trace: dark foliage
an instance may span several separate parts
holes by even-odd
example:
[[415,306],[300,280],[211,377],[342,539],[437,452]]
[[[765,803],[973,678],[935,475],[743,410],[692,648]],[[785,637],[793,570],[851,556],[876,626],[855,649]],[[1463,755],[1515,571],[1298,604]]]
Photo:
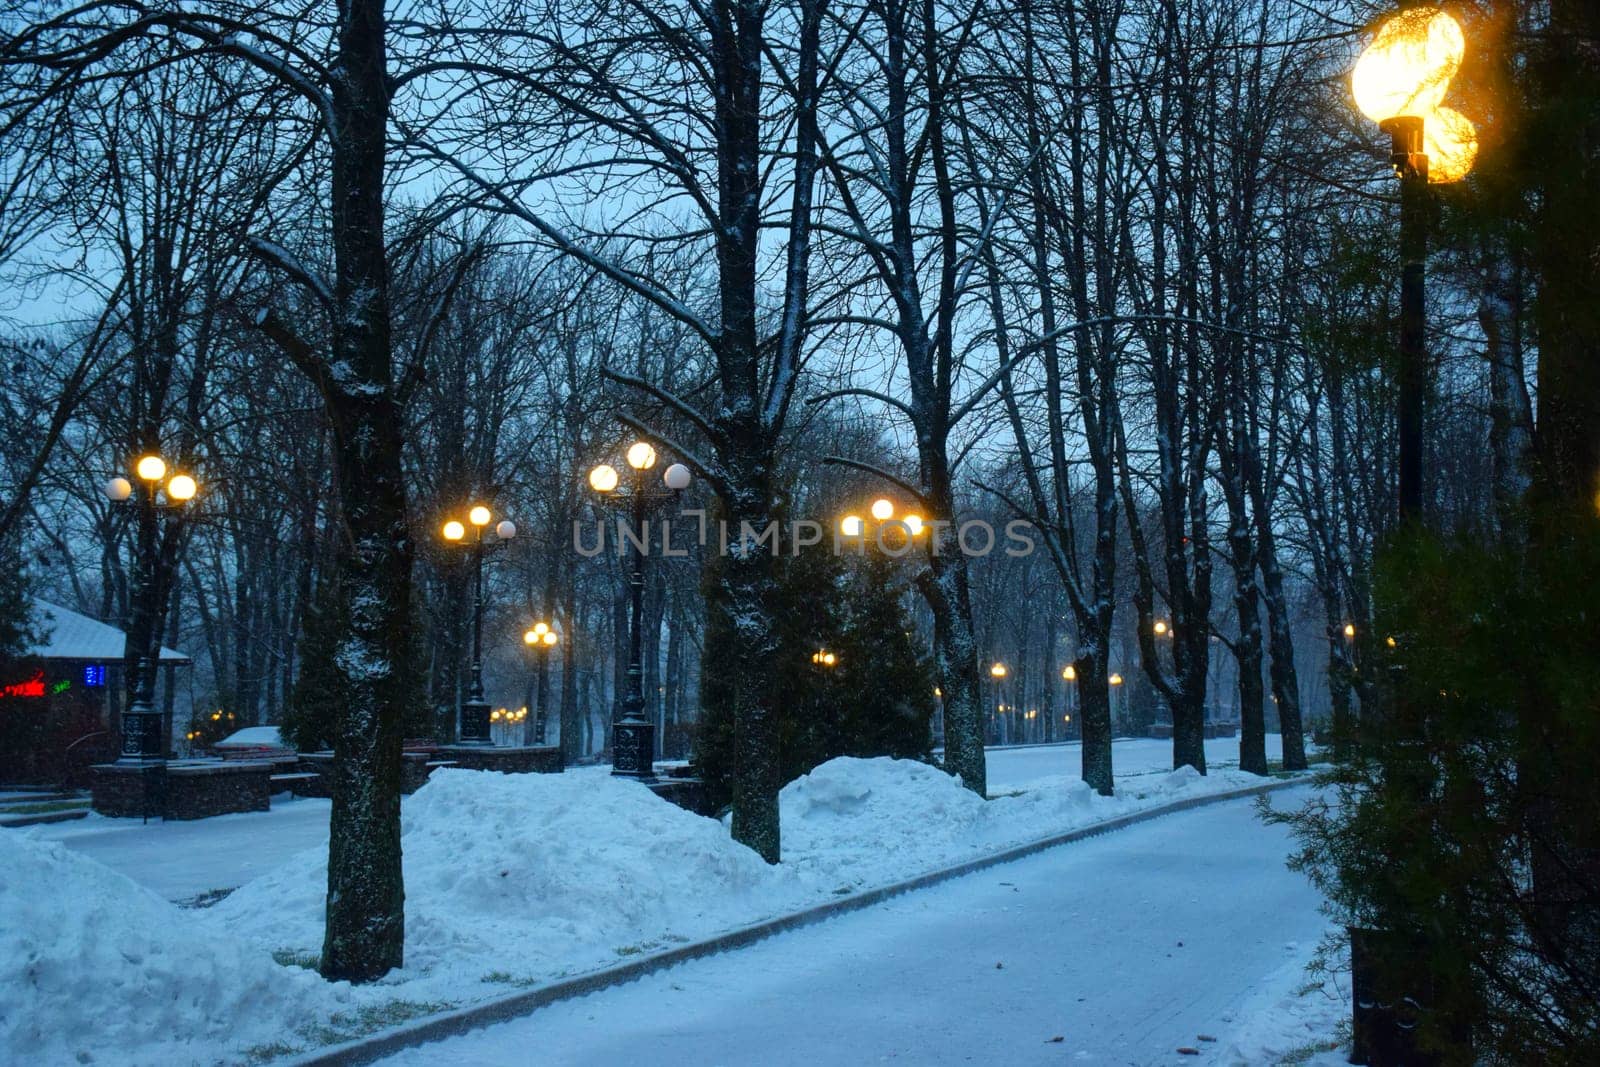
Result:
[[1396,975],[1408,989],[1432,988],[1435,1002],[1423,1020],[1422,1039],[1452,1062],[1583,1064],[1600,1062],[1600,806],[1600,620],[1592,594],[1600,585],[1600,538],[1590,531],[1559,550],[1528,555],[1414,537],[1392,547],[1377,575],[1380,632],[1368,661],[1386,664],[1383,709],[1368,709],[1350,741],[1350,758],[1325,777],[1334,795],[1274,819],[1291,825],[1300,844],[1293,861],[1328,894],[1334,916],[1348,925],[1394,931],[1421,948]]
[[[920,652],[904,602],[905,566],[880,558],[836,557],[826,543],[783,561],[783,597],[793,608],[779,623],[780,652],[773,666],[778,688],[779,761],[781,780],[786,783],[837,756],[928,758],[935,683],[932,668]],[[725,805],[732,795],[733,735],[726,680],[709,669],[702,680],[702,717],[695,736],[695,762],[717,802]],[[834,666],[813,662],[813,655],[825,649],[836,657]]]

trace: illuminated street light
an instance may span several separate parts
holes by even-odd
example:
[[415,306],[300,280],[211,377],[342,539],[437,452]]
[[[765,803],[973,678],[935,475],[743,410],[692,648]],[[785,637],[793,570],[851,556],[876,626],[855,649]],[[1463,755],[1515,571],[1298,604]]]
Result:
[[1450,83],[1462,64],[1466,41],[1459,24],[1447,11],[1410,5],[1384,22],[1357,62],[1350,82],[1357,107],[1391,137],[1390,162],[1400,182],[1400,248],[1401,284],[1397,419],[1399,512],[1402,523],[1422,518],[1423,411],[1427,372],[1424,296],[1428,183],[1459,181],[1470,171],[1478,148],[1472,122],[1443,104]]
[[881,522],[889,520],[894,514],[894,503],[886,498],[880,498],[872,503],[870,510],[872,517]]
[[[623,539],[629,559],[628,577],[630,593],[629,652],[626,688],[621,704],[621,715],[612,724],[612,775],[646,781],[654,781],[655,725],[644,716],[642,628],[645,555],[642,545],[630,537]],[[646,473],[658,463],[658,452],[649,442],[635,441],[624,452],[627,465],[635,472],[631,487],[619,493],[620,478],[617,469],[609,464],[596,465],[587,476],[589,484],[610,507],[629,508],[634,531],[641,540],[647,539],[646,519],[650,511],[689,487],[693,477],[685,464],[673,463],[663,471],[661,489],[650,486]]]
[[[182,521],[200,488],[193,477],[176,471],[163,487],[160,483],[169,473],[168,461],[154,452],[143,453],[132,464],[136,482],[121,474],[108,479],[102,490],[111,502],[135,508],[136,524],[131,623],[126,641],[133,664],[127,680],[128,706],[122,717],[118,764],[157,765],[164,763],[167,745],[161,714],[154,706],[159,620],[164,611],[155,574],[163,540],[162,523]],[[151,814],[152,796],[143,797],[145,814]]]
[[516,526],[508,520],[502,520],[495,527],[492,541],[486,541],[485,530],[494,519],[492,511],[486,505],[478,504],[468,508],[467,519],[471,524],[474,536],[470,541],[466,540],[467,527],[457,519],[448,520],[441,526],[441,536],[448,545],[471,549],[474,575],[473,637],[471,679],[468,696],[458,709],[458,741],[464,745],[490,746],[494,744],[491,729],[491,710],[484,696],[482,673],[482,628],[485,603],[483,576],[483,555],[486,547],[508,542],[515,536]]
[[1348,639],[1353,639],[1356,635],[1356,626],[1352,623],[1346,623],[1343,628],[1344,636]]
[[990,669],[991,676],[997,679],[1006,677],[1008,670],[1006,666],[1000,662],[995,662]]
[[589,485],[596,491],[602,493],[608,493],[616,489],[619,482],[619,474],[615,468],[607,464],[600,464],[593,468],[588,477]]
[[550,654],[559,642],[559,634],[546,622],[540,621],[524,632],[523,638],[526,646],[532,649],[537,658],[534,701],[536,707],[533,743],[541,746],[546,744],[547,730],[547,710],[549,691],[548,671]]

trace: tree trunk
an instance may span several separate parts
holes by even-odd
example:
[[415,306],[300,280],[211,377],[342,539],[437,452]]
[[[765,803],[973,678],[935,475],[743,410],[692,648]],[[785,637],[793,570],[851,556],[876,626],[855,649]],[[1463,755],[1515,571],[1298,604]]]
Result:
[[340,69],[332,85],[332,229],[336,268],[333,360],[324,387],[329,403],[343,519],[339,592],[350,624],[333,657],[350,698],[335,739],[326,927],[320,973],[330,980],[371,981],[403,963],[404,901],[399,818],[403,710],[408,697],[412,558],[402,453],[404,419],[393,392],[383,197],[388,108],[383,0],[345,0],[339,35]]

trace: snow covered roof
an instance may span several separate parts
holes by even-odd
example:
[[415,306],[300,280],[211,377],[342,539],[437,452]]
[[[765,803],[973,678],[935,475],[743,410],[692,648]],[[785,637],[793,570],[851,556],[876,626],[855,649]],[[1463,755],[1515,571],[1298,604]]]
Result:
[[256,726],[241,729],[215,744],[212,748],[233,747],[256,747],[287,748],[277,726]]
[[[113,664],[124,659],[126,638],[123,631],[87,616],[36,598],[31,598],[38,624],[48,632],[45,641],[29,650],[27,654],[47,659],[78,660]],[[166,665],[189,665],[193,661],[181,652],[162,647],[160,651],[160,663]]]

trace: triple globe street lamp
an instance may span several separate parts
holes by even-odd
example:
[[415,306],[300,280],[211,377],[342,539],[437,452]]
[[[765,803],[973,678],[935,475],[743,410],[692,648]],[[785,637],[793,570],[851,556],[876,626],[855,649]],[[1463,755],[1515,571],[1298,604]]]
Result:
[[132,664],[126,687],[129,703],[122,716],[118,764],[156,766],[165,762],[166,745],[160,712],[154,707],[154,688],[158,657],[158,618],[162,609],[155,568],[164,523],[180,521],[199,491],[195,478],[185,473],[171,472],[165,458],[153,451],[140,456],[133,465],[134,479],[116,475],[104,485],[104,492],[111,501],[134,508],[136,519],[134,581],[126,659]]
[[482,630],[484,607],[483,560],[485,548],[511,541],[515,536],[517,528],[513,522],[503,519],[495,524],[492,534],[486,538],[486,532],[494,518],[489,508],[480,504],[469,508],[467,519],[472,531],[472,538],[467,538],[468,526],[454,518],[443,523],[441,534],[445,542],[471,552],[474,571],[475,597],[474,601],[471,681],[468,698],[460,705],[458,741],[461,745],[494,746],[491,730],[491,709],[484,695],[482,672]]
[[534,745],[545,746],[547,733],[547,707],[549,690],[548,671],[550,654],[559,643],[559,635],[547,622],[541,621],[523,633],[524,644],[533,652],[537,659],[535,698]]
[[588,483],[606,504],[629,512],[633,535],[620,538],[629,557],[630,618],[627,686],[612,734],[612,775],[653,782],[654,723],[644,715],[642,644],[642,623],[645,557],[649,541],[646,523],[650,513],[674,498],[691,484],[692,476],[688,466],[674,462],[663,470],[660,489],[653,485],[648,475],[659,459],[655,448],[647,442],[637,440],[626,450],[626,460],[633,473],[630,483],[625,487],[617,467],[600,463],[589,472]]

